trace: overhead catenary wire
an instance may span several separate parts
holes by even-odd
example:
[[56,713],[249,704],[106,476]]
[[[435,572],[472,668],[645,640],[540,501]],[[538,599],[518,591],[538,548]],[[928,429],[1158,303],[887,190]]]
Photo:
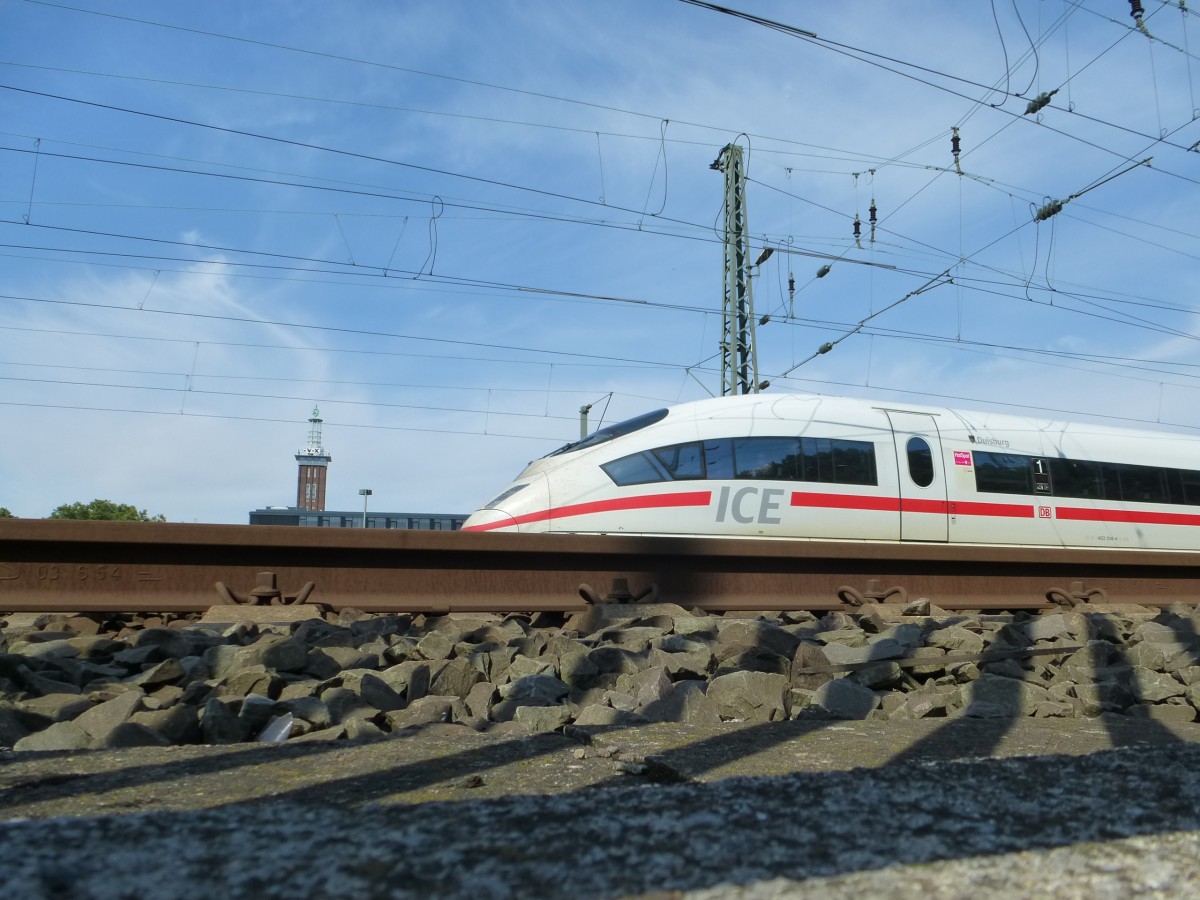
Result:
[[[990,92],[997,91],[996,87],[956,77],[882,54],[875,53],[822,38],[810,32],[788,26],[702,0],[679,0],[683,2],[766,26],[869,64],[887,68],[886,63],[896,64],[912,70],[942,77]],[[968,95],[940,83],[922,78],[902,70],[888,69],[896,74],[919,81],[935,89],[969,100],[973,99]],[[1107,151],[1103,146],[1042,122],[1037,122],[1039,126],[1094,148]],[[1126,132],[1135,133],[1147,138],[1152,136],[1110,123],[1102,123]],[[1098,122],[1102,121],[1070,109],[1069,114],[1076,115]],[[1019,118],[1023,115],[997,107],[998,111],[1011,114]],[[1090,63],[1072,73],[1071,77],[1075,79]],[[1108,48],[1109,50],[1128,35],[1123,35]],[[1187,150],[1186,146],[1170,144],[1178,149]],[[1135,28],[1127,33],[1137,33]]]
[[[252,44],[260,44],[297,53],[307,53],[319,57],[323,56],[364,65],[395,69],[399,71],[433,77],[443,77],[453,81],[462,81],[468,84],[499,90],[510,91],[520,94],[529,94],[568,103],[574,103],[612,112],[619,112],[641,118],[662,121],[666,118],[656,113],[611,107],[604,104],[595,104],[578,99],[546,94],[469,79],[463,79],[382,63],[366,60],[281,45],[207,31],[176,26],[164,23],[82,9],[61,4],[48,3],[43,0],[25,0],[25,2],[38,4],[75,12],[105,16],[152,26],[180,30],[233,41],[242,41]],[[904,62],[895,58],[823,39],[820,40],[821,45],[837,49],[841,52],[853,52],[862,54],[866,57],[886,60],[918,70],[924,70],[931,73],[937,72],[912,63]],[[759,17],[747,16],[716,4],[701,2],[701,0],[681,0],[685,2],[755,21],[761,24],[771,22]],[[676,124],[705,129],[729,134],[730,128],[716,125],[704,124],[676,119]],[[996,87],[960,79],[948,73],[938,72],[936,73],[950,80],[958,80],[975,87],[995,92]],[[806,37],[812,34],[801,29],[793,29],[780,23],[769,23],[774,27],[787,33],[795,32],[799,36]],[[1051,32],[1075,10],[1072,6],[1052,28]],[[750,134],[751,138],[769,140],[779,140],[766,135]],[[640,136],[650,140],[661,141],[661,137]],[[860,61],[870,61],[861,58],[851,56]],[[1109,123],[1103,123],[1115,127],[1120,127]],[[108,73],[88,73],[104,75]],[[933,83],[932,87],[942,87]],[[213,87],[206,85],[197,85],[204,87]],[[970,99],[963,94],[964,99]],[[326,98],[315,98],[321,100]]]
[[[703,313],[707,311],[705,307],[674,304],[662,304],[642,298],[625,298],[557,289],[541,288],[481,281],[472,279],[459,279],[449,276],[437,276],[439,284],[460,284],[530,293],[536,293],[557,297],[599,301],[627,303],[649,307],[656,306],[660,308]],[[960,276],[959,283],[980,283],[977,278]],[[1059,290],[1054,292],[1066,296],[1078,296],[1078,291],[1071,293]],[[791,248],[781,250],[786,253],[806,253]],[[875,266],[886,269],[893,268],[886,264],[876,263]],[[1164,309],[1171,308],[1163,304],[1157,304],[1158,308]],[[1097,186],[1115,175],[1097,182],[1093,186]],[[281,268],[274,265],[266,265],[267,269]],[[157,263],[167,257],[154,257]],[[844,261],[862,264],[857,259]],[[315,270],[308,268],[297,271],[311,272]],[[221,261],[220,266],[228,266],[229,262]],[[140,253],[136,258],[148,258]],[[1142,302],[1140,301],[1121,301],[1125,302]],[[909,274],[919,274],[914,271]]]
[[[960,274],[956,274],[956,278],[958,278]],[[889,203],[889,205],[888,203],[889,209],[891,204]],[[380,260],[382,260],[382,256],[380,256]],[[424,266],[422,266],[422,269],[424,269]],[[386,249],[384,252],[385,255],[386,251]],[[920,236],[924,236],[922,235],[917,235]],[[390,265],[390,261],[389,259],[389,263]],[[341,223],[341,220],[340,222],[337,223]],[[358,261],[361,262],[361,260]]]
[[829,352],[842,342],[855,334],[859,333],[867,322],[884,313],[899,306],[912,298],[941,285],[952,283],[949,269],[912,291],[902,297],[861,319],[855,326],[836,339],[822,344],[813,354],[797,363],[781,373],[780,377],[785,377],[798,368],[810,361]]
[[[1121,318],[1122,322],[1126,322],[1140,326],[1140,328],[1146,328],[1161,331],[1165,334],[1169,334],[1187,337],[1200,341],[1200,336],[1190,335],[1186,332],[1176,329],[1163,329],[1156,325],[1145,320],[1126,316]],[[332,330],[336,331],[342,329],[325,329],[324,326],[311,325],[307,325],[303,323],[287,323],[273,322],[271,323],[258,323],[265,324],[291,326],[296,326],[296,328],[316,328],[320,330]],[[425,341],[436,340],[436,338],[431,338],[419,336],[393,335],[389,335],[384,332],[370,332],[375,336],[382,336],[408,338],[407,340]],[[373,353],[379,355],[386,355],[375,352],[365,352],[365,350],[352,350],[341,348],[324,348],[322,352],[331,353],[342,352],[365,353]],[[264,345],[259,343],[249,344],[245,344],[225,342],[204,342],[207,343],[222,343],[228,346],[248,346],[259,347]],[[921,336],[913,335],[907,335],[911,338],[918,338],[922,340],[939,341],[943,339],[930,335]],[[468,346],[492,347],[492,344],[464,341],[458,342]],[[847,336],[864,330],[864,323],[861,322],[847,333]],[[601,358],[605,365],[612,365],[616,358]],[[1078,295],[1066,292],[1055,292],[1060,294],[1066,298],[1071,298]],[[114,335],[120,337],[136,337],[140,340],[151,340],[142,336]],[[1087,354],[1056,354],[1065,357],[1078,355],[1083,357]],[[658,367],[671,367],[672,363],[664,362],[664,364],[656,364]],[[629,360],[623,360],[624,364],[629,365],[635,365],[635,361]],[[1025,352],[1030,353],[1038,352],[1032,348],[1025,348]],[[174,312],[183,316],[190,316],[191,313],[181,312]],[[981,286],[977,286],[975,289],[980,290],[989,290]],[[883,331],[876,334],[888,334],[893,331]],[[492,360],[495,361],[511,362],[515,360]],[[1097,316],[1097,313],[1084,313],[1093,316]],[[839,326],[835,323],[827,323],[831,326]],[[697,312],[708,313],[700,308]],[[1071,312],[1063,307],[1062,312]],[[654,364],[645,364],[650,367],[654,367]],[[1082,298],[1085,302],[1092,302],[1092,301]],[[897,302],[901,302],[908,298],[906,297]],[[919,293],[926,288],[917,290]],[[31,300],[37,300],[34,298],[25,298]],[[531,350],[535,348],[523,348],[529,350]],[[1015,295],[1006,295],[1011,296],[1015,299]],[[560,360],[558,365],[563,365]],[[511,347],[507,349],[518,349]]]
[[[210,413],[192,411],[138,409],[134,408],[60,403],[12,401],[0,399],[0,406],[47,409],[76,413],[87,412],[149,416],[166,416],[174,418],[193,418],[236,422],[295,426],[296,418],[288,418]],[[490,438],[507,438],[538,441],[544,443],[561,443],[561,438],[555,435],[532,435],[497,431],[492,428],[454,428],[411,425],[392,425],[346,421],[326,420],[325,425],[348,429],[470,436],[486,436]],[[502,416],[507,414],[493,411],[492,416]]]
[[1095,181],[1091,184],[1061,200],[1052,200],[1037,210],[1034,215],[1034,220],[1039,222],[1047,220],[1061,212],[1067,203],[1084,195],[1139,167],[1150,165],[1152,158],[1148,157],[1114,173]]

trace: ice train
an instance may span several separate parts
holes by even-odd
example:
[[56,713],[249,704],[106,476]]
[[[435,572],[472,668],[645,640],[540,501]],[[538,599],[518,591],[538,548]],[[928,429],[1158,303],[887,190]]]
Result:
[[550,532],[810,539],[947,542],[953,543],[1200,550],[1200,438],[1178,434],[826,396],[759,394],[699,401],[659,410],[601,429],[530,464],[508,488],[465,520],[465,531]]

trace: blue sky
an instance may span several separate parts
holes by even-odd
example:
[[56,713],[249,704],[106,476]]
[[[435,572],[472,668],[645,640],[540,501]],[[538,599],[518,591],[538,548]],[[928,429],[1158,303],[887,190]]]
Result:
[[[356,510],[364,486],[378,510],[470,513],[530,460],[579,435],[580,406],[591,404],[590,427],[720,392],[722,178],[709,165],[734,140],[748,155],[747,215],[754,249],[777,248],[755,278],[758,367],[771,392],[806,391],[1194,430],[1199,427],[1196,203],[1200,190],[1200,19],[1177,3],[1146,0],[1143,30],[1116,0],[803,4],[750,0],[722,5],[769,21],[754,22],[682,0],[311,2],[165,4],[130,0],[0,1],[0,506],[36,518],[63,504],[102,496],[180,521],[245,523],[249,509],[295,502],[295,460],[315,404],[331,456],[328,507]],[[951,152],[952,128],[959,128],[961,175]]]

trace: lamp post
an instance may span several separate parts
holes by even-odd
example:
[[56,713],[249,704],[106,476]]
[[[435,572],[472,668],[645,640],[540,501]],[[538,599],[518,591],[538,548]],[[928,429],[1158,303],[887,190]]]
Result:
[[358,491],[359,495],[363,496],[363,505],[362,526],[365,530],[367,526],[367,509],[368,499],[372,494],[372,490],[364,488]]

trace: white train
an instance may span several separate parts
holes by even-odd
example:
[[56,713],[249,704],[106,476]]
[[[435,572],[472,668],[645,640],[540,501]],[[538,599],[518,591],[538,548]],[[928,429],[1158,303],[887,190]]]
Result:
[[985,413],[807,395],[758,394],[701,401],[658,410],[600,430],[531,463],[505,491],[470,516],[462,527],[468,531],[551,532],[897,541],[1200,550],[1200,437]]

